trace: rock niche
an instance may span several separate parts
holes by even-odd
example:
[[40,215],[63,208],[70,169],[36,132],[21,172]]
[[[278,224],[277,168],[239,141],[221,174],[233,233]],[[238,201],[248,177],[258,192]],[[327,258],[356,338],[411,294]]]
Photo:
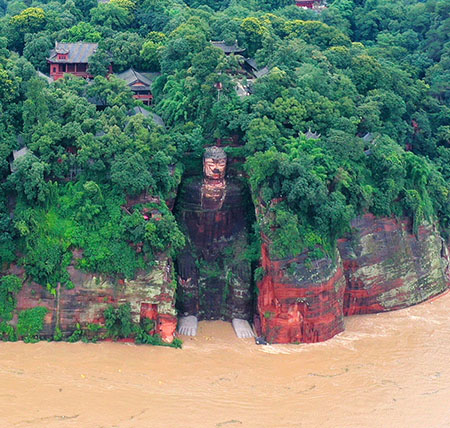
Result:
[[181,316],[196,316],[200,320],[216,320],[220,319],[230,321],[234,318],[250,320],[252,315],[251,274],[251,265],[244,257],[248,242],[247,216],[248,212],[246,188],[238,179],[226,177],[226,156],[223,150],[217,147],[211,147],[206,150],[204,161],[204,177],[189,178],[183,182],[176,206],[177,217],[188,238],[188,244],[177,260],[178,270],[178,287],[177,304]]

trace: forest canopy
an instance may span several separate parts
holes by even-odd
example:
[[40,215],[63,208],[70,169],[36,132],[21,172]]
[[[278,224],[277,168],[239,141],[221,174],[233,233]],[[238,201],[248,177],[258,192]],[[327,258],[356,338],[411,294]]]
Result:
[[[2,265],[13,262],[21,264],[35,281],[52,289],[59,283],[71,287],[66,267],[75,262],[80,269],[133,278],[138,269],[151,266],[159,252],[175,255],[186,241],[169,207],[183,174],[201,174],[199,163],[206,145],[234,141],[226,150],[248,182],[255,203],[268,210],[257,219],[262,231],[274,241],[274,250],[280,257],[308,249],[328,254],[356,216],[368,212],[383,216],[410,216],[416,231],[421,222],[438,222],[444,236],[448,236],[450,221],[450,40],[450,4],[446,1],[336,0],[316,9],[298,8],[292,0],[121,0],[0,1],[0,256]],[[48,57],[56,42],[99,44],[89,63],[90,81],[68,74],[54,83],[41,75],[49,73]],[[107,74],[110,62],[116,74],[131,68],[155,74],[152,107],[142,106],[122,79]],[[240,51],[227,55],[210,41],[219,41]],[[146,218],[141,213],[158,210],[156,218]],[[132,114],[137,105],[150,114]],[[22,154],[13,163],[14,153]],[[251,78],[247,67],[254,67]]]

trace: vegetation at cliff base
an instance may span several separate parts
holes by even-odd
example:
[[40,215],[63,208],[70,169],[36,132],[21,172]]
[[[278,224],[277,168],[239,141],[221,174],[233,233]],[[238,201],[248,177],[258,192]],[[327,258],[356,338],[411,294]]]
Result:
[[48,309],[44,307],[35,307],[33,308],[27,309],[20,312],[18,319],[17,328],[17,337],[21,339],[27,343],[31,343],[39,341],[39,335],[43,329],[44,325],[44,318],[48,311]]
[[159,334],[155,333],[155,321],[144,317],[140,323],[133,322],[131,312],[131,305],[128,303],[116,306],[110,305],[104,310],[104,325],[100,324],[90,324],[84,330],[78,323],[76,331],[67,339],[71,342],[75,342],[81,340],[87,342],[95,342],[99,339],[112,339],[115,341],[121,339],[133,338],[136,344],[144,344],[160,346],[168,346],[178,348],[182,348],[182,341],[176,337],[171,343],[164,342]]

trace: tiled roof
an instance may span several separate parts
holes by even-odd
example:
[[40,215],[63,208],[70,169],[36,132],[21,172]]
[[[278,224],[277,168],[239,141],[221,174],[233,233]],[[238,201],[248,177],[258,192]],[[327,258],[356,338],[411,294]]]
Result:
[[237,45],[236,41],[234,45],[229,45],[227,44],[223,41],[211,41],[211,44],[216,47],[220,49],[226,54],[237,53],[241,53],[245,51],[246,50],[242,48]]
[[24,147],[19,150],[13,151],[12,156],[12,157],[10,160],[10,168],[11,172],[15,172],[16,170],[15,162],[19,159],[26,155],[29,151],[30,150],[26,147]]
[[314,132],[312,132],[310,128],[309,128],[307,132],[305,134],[306,138],[310,139],[314,139],[315,140],[320,138],[321,134],[318,134]]
[[259,78],[264,76],[268,74],[270,70],[266,67],[259,69],[258,65],[255,59],[251,58],[246,58],[244,59],[245,65],[246,63],[248,67],[246,67],[247,69],[254,77]]
[[36,72],[36,73],[38,77],[42,77],[41,78],[46,80],[49,83],[53,83],[53,79],[50,77],[39,71]]
[[30,150],[26,147],[24,147],[16,151],[13,151],[13,159],[16,160],[26,155],[29,151]]
[[130,116],[133,116],[137,114],[141,114],[146,117],[149,117],[151,113],[147,110],[141,107],[141,106],[137,106],[128,112],[129,117]]
[[149,117],[151,116],[153,120],[156,124],[160,126],[165,127],[165,125],[163,119],[158,115],[145,109],[140,106],[136,106],[131,110],[128,113],[129,116],[133,116],[137,114],[141,114],[145,116],[145,117]]
[[154,113],[152,113],[152,117],[155,123],[160,126],[163,127],[165,127],[165,124],[161,116],[158,115]]
[[372,142],[373,138],[374,140],[374,135],[371,133],[366,133],[362,138],[364,142]]
[[251,58],[245,58],[244,60],[249,66],[255,70],[259,69],[255,59]]
[[259,70],[255,70],[254,74],[256,78],[260,78],[266,76],[270,72],[268,68],[266,67],[263,68]]
[[153,85],[153,82],[162,74],[159,72],[140,72],[140,74],[148,79]]
[[128,86],[131,86],[138,82],[142,83],[150,88],[152,84],[152,80],[151,82],[147,77],[131,68],[129,69],[116,75],[119,78],[123,80],[127,83]]
[[[52,50],[48,59],[50,62],[57,63],[88,63],[88,60],[91,55],[94,54],[98,47],[98,43],[63,43],[55,42],[55,49]],[[57,53],[63,53],[68,52],[68,58],[63,60],[57,58]]]

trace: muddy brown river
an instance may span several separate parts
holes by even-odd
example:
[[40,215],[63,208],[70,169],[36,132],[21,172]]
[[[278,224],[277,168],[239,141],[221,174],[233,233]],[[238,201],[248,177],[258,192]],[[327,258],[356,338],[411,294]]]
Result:
[[41,343],[29,345],[22,343],[0,343],[0,427],[73,427],[228,428],[341,427],[345,428],[378,427],[433,428],[450,427],[450,293],[434,301],[393,313],[347,318],[346,331],[326,343],[309,345],[256,346],[252,340],[240,340],[235,337],[230,324],[221,322],[204,322],[200,324],[199,337],[185,340],[183,350],[110,343],[94,344]]

